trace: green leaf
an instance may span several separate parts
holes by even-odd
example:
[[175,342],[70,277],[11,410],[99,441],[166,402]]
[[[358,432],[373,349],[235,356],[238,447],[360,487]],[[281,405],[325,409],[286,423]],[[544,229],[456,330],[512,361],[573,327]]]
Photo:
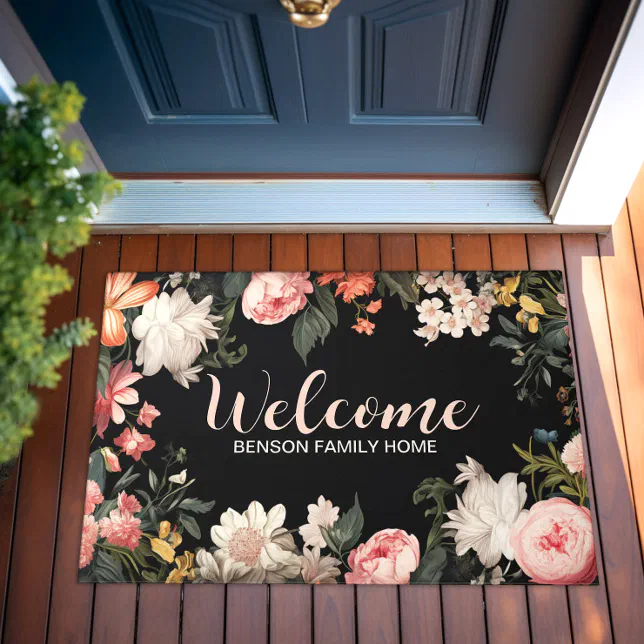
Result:
[[140,473],[133,473],[134,466],[131,466],[121,477],[114,486],[112,490],[112,496],[116,495],[130,485],[134,481],[140,477]]
[[201,531],[196,521],[192,516],[184,514],[180,514],[179,519],[180,523],[184,526],[188,533],[196,539],[201,539]]
[[101,345],[99,355],[97,381],[97,388],[100,394],[105,398],[107,382],[108,382],[109,378],[111,363],[111,357],[110,350],[107,346]]
[[545,383],[548,387],[552,386],[551,374],[550,373],[545,367],[541,366],[541,374]]
[[149,472],[149,485],[153,492],[157,492],[158,491],[159,483],[158,478],[152,469],[150,469]]
[[498,320],[502,327],[506,332],[518,337],[523,338],[523,334],[516,324],[504,317],[506,316],[499,315]]
[[578,491],[569,486],[565,485],[561,485],[559,489],[566,494],[571,495],[569,496],[574,496],[578,497],[579,495]]
[[96,581],[106,583],[111,583],[126,582],[125,578],[123,574],[122,566],[118,557],[114,557],[103,550],[98,550],[96,557],[96,562],[94,570]]
[[[498,335],[493,338],[490,342],[490,347],[498,346],[515,351],[520,350],[524,345],[514,338]],[[525,363],[525,358],[521,356],[521,364]]]
[[91,453],[87,478],[96,482],[102,492],[105,490],[106,472],[105,463],[100,449]]
[[443,547],[439,546],[425,552],[418,567],[412,574],[410,579],[411,583],[420,584],[434,584],[439,583],[444,569],[447,563],[447,554]]
[[327,529],[321,528],[322,533],[325,540],[330,549],[337,554],[341,555],[352,548],[357,542],[361,535],[364,523],[364,517],[359,504],[358,496],[356,493],[354,506],[339,518],[334,525]]
[[418,303],[418,295],[413,286],[413,279],[411,273],[407,272],[380,272],[376,275],[389,288],[392,295],[396,294],[400,297],[403,304],[403,308],[407,309],[407,303]]
[[252,272],[230,272],[225,274],[223,281],[223,289],[224,295],[228,298],[234,298],[240,296],[251,281]]
[[322,286],[316,284],[314,285],[316,299],[321,311],[328,320],[333,326],[337,327],[338,323],[338,316],[335,299],[328,285]]
[[318,340],[323,342],[330,331],[331,327],[330,323],[320,310],[311,305],[296,319],[292,334],[294,347],[303,360],[305,365],[307,364],[307,356]]
[[205,514],[211,511],[215,504],[215,501],[205,502],[195,498],[186,498],[180,503],[178,507],[180,508],[196,514]]

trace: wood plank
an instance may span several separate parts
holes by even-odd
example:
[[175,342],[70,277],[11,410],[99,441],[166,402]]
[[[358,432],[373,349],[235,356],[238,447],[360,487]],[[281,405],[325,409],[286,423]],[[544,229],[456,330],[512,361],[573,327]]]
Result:
[[376,271],[380,269],[379,246],[378,234],[344,234],[345,261],[345,270],[354,272],[371,271]]
[[486,267],[491,268],[491,253],[489,235],[485,234],[458,234],[453,236],[455,271],[466,271],[485,270]]
[[319,643],[331,642],[335,644],[354,644],[356,640],[355,605],[355,589],[349,585],[334,585],[320,584],[313,588],[313,596],[314,616],[313,620],[314,630],[314,642]]
[[295,272],[307,271],[307,239],[305,234],[273,234],[271,237],[271,270]]
[[[94,603],[94,614],[92,624],[92,644],[107,644],[111,642],[121,642],[125,643],[134,641],[135,633],[138,587],[134,584],[96,584]],[[122,237],[119,270],[131,272],[152,272],[156,270],[158,246],[158,235],[128,235]],[[119,619],[114,619],[114,615],[118,615]]]
[[342,271],[344,268],[344,256],[343,235],[339,233],[337,234],[308,234],[308,267],[310,271],[320,272],[325,271],[329,272]]
[[17,499],[17,494],[20,466],[20,456],[11,464],[6,465],[3,474],[4,480],[0,482],[0,601],[0,634],[3,633],[6,603],[8,592],[8,588],[14,521]]
[[196,245],[196,265],[197,271],[227,272],[232,270],[232,255],[233,237],[229,234],[203,234],[197,236]]
[[[402,641],[406,644],[421,644],[427,642],[442,642],[440,586],[401,586],[399,590],[400,612],[400,626]],[[395,271],[400,270],[417,270],[416,258],[419,270],[425,270],[427,265],[441,257],[450,263],[441,265],[445,269],[452,269],[451,235],[441,235],[430,244],[426,241],[418,247],[418,257],[411,255],[414,263],[410,263],[410,254],[415,245],[408,240],[406,235],[398,235],[382,234],[381,239],[381,260],[383,269]],[[425,539],[417,535],[422,544]],[[423,472],[419,480],[427,474]]]
[[[514,642],[530,642],[530,624],[528,614],[528,604],[526,588],[522,586],[492,587],[487,585],[484,590],[486,609],[486,617],[488,633],[488,641],[492,643],[509,641]],[[493,270],[528,270],[528,259],[525,235],[508,234],[510,235],[491,235],[492,263]]]
[[[87,468],[96,386],[99,344],[99,334],[90,341],[89,347],[74,350],[72,361],[71,379],[64,453],[64,464],[60,496],[48,632],[48,640],[52,642],[88,642],[90,637],[94,584],[77,582],[81,530],[87,475]],[[95,236],[84,250],[79,288],[78,316],[89,317],[100,332],[104,298],[104,287],[106,274],[117,270],[120,242],[120,236]]]
[[[533,644],[571,644],[572,638],[567,591],[566,587],[547,586],[538,586],[534,585],[527,588],[528,594],[530,621]],[[564,270],[564,265],[561,239],[560,235],[539,234],[527,235],[527,245],[530,270]]]
[[[581,404],[580,409],[591,484],[591,503],[598,519],[594,524],[596,545],[599,546],[598,534],[602,535],[603,569],[599,558],[600,587],[569,587],[573,639],[584,642],[611,641],[610,622],[615,640],[622,642],[638,641],[644,630],[644,613],[631,610],[632,598],[644,596],[644,578],[638,545],[632,535],[637,532],[627,462],[624,435],[602,276],[596,237],[592,235],[564,235],[564,254],[566,265],[567,291],[572,324],[572,344],[575,357]],[[610,603],[610,618],[605,592],[606,586]],[[582,614],[585,619],[576,619]]]
[[[317,585],[313,588],[314,626],[314,642],[332,642],[336,644],[353,644],[355,640],[355,589],[349,586],[331,585]],[[343,236],[339,234],[310,234],[308,238],[309,269],[321,272],[340,271],[344,269],[343,244]]]
[[[197,585],[186,584],[183,589],[182,641],[186,644],[198,643],[206,641],[216,644],[224,641],[226,586],[213,584]],[[197,235],[196,271],[205,272],[229,271],[232,267],[232,235]]]
[[[226,597],[226,642],[230,644],[244,644],[248,642],[268,642],[268,612],[269,590],[268,585],[233,584],[228,586]],[[261,235],[235,235],[233,246],[233,266],[235,271],[265,271],[270,270],[270,235]]]
[[273,584],[270,588],[270,641],[282,644],[310,644],[312,640],[312,587],[308,585],[284,584]]
[[[441,592],[445,642],[449,644],[453,642],[467,642],[473,644],[483,643],[487,641],[483,589],[479,586],[441,586]],[[491,261],[489,239],[487,235],[454,235],[453,240],[455,270],[491,270]]]
[[447,270],[447,266],[451,270],[453,267],[453,247],[452,236],[449,234],[427,234],[416,234],[416,244],[419,269],[425,271]]
[[[377,586],[358,585],[356,589],[357,623],[358,641],[391,643],[399,641],[398,595],[396,586]],[[380,270],[380,251],[378,234],[346,234],[344,238],[346,271]]]
[[[46,636],[57,517],[60,486],[71,362],[67,361],[60,369],[61,380],[55,390],[43,389],[37,392],[42,412],[34,424],[34,436],[24,443],[21,458],[21,471],[13,533],[14,537],[6,610],[5,641],[43,641]],[[71,290],[53,299],[47,313],[47,332],[75,318],[78,301],[78,280],[81,262],[81,250],[65,258],[61,263],[75,280]],[[35,578],[23,572],[33,566],[41,572]],[[32,608],[29,612],[23,610],[27,601]]]
[[644,415],[644,398],[641,394],[644,389],[644,315],[639,289],[639,283],[627,208],[625,204],[609,235],[599,236],[599,246],[604,284],[620,399],[622,403],[622,412],[627,454],[640,533],[640,543],[644,548],[644,435],[642,431],[642,419]]
[[[270,587],[270,641],[275,642],[280,642],[297,644],[311,642],[312,632],[311,622],[313,613],[312,604],[313,599],[310,586],[301,585],[283,585],[277,584]],[[271,270],[282,271],[305,271],[307,266],[307,241],[305,235],[293,234],[273,234],[271,238]]]
[[255,271],[270,270],[270,235],[266,234],[236,234],[233,238],[233,271]]
[[381,265],[382,270],[389,271],[411,271],[416,270],[417,263],[415,237],[413,234],[404,233],[406,234],[380,234],[380,241]]
[[[169,585],[141,584],[139,595],[136,642],[142,644],[177,643],[180,638],[180,629],[182,586],[174,584]],[[196,240],[194,235],[161,235],[159,239],[157,268],[159,272],[193,271],[195,266],[195,258]]]
[[643,165],[631,189],[627,198],[627,203],[632,234],[632,241],[634,248],[642,297],[644,302],[644,165]]

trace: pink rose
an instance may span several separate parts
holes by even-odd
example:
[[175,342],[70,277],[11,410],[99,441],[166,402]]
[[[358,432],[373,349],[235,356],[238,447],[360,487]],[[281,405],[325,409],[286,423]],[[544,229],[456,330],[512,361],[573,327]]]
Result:
[[357,549],[353,549],[349,555],[348,562],[352,572],[345,575],[345,583],[364,584],[409,584],[411,573],[416,570],[420,562],[420,548],[417,538],[399,529],[386,529],[376,533],[364,544],[359,545]]
[[307,302],[306,293],[313,293],[313,284],[308,280],[310,272],[283,273],[271,272],[253,273],[250,282],[244,291],[242,297],[242,310],[245,317],[259,324],[267,325],[278,324],[305,307]]
[[553,498],[545,501],[538,502],[527,511],[522,512],[510,531],[510,543],[514,551],[516,560],[523,571],[534,583],[551,584],[591,584],[597,575],[591,516],[589,510],[563,498]]

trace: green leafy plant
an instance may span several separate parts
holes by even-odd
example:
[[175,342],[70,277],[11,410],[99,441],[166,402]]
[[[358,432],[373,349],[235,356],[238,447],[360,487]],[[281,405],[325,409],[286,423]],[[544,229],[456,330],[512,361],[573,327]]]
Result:
[[34,80],[19,88],[20,99],[13,105],[0,105],[0,300],[0,462],[6,462],[17,455],[24,439],[33,433],[32,426],[38,410],[37,399],[30,386],[54,388],[60,377],[55,370],[68,358],[72,347],[85,345],[96,332],[88,320],[73,320],[46,335],[45,316],[51,297],[71,289],[73,279],[61,265],[48,263],[48,257],[61,258],[78,247],[87,243],[94,204],[99,205],[105,195],[111,194],[119,187],[107,173],[79,175],[75,168],[83,161],[83,147],[78,141],[64,142],[61,136],[67,127],[78,120],[84,99],[72,83],[47,85]]

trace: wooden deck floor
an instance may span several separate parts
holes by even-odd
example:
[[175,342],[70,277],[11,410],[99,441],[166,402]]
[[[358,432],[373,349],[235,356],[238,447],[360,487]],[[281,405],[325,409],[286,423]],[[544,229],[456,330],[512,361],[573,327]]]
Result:
[[489,643],[644,642],[644,579],[641,544],[644,528],[644,284],[644,173],[634,188],[610,237],[579,235],[432,235],[392,234],[240,235],[102,236],[64,262],[78,281],[74,292],[58,298],[49,318],[53,326],[80,314],[100,323],[104,275],[107,271],[233,270],[378,270],[446,269],[454,264],[460,269],[565,269],[590,464],[600,580],[598,587],[371,587],[86,585],[76,583],[80,530],[95,385],[97,340],[66,363],[58,391],[44,393],[36,436],[25,444],[19,468],[0,491],[0,586],[4,608],[0,615],[3,638],[6,643],[58,642],[169,643],[187,642],[270,643]]

